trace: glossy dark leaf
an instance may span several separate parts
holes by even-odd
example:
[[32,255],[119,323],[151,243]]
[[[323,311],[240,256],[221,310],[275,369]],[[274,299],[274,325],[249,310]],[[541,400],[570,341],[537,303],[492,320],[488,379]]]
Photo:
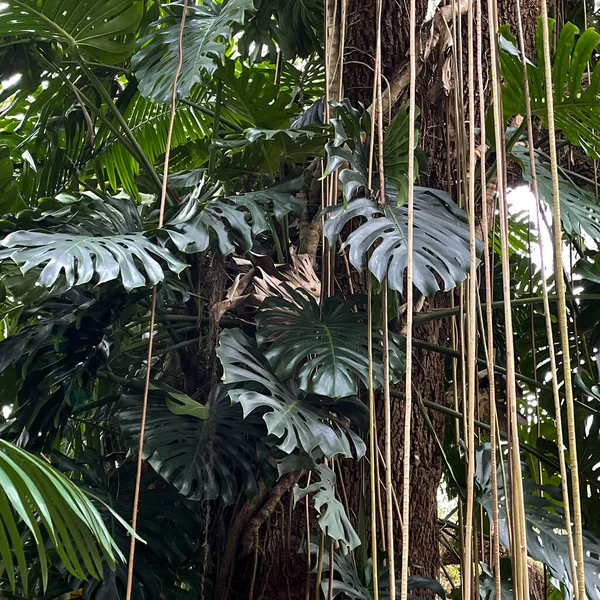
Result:
[[[180,97],[188,97],[194,85],[202,81],[203,76],[212,75],[226,52],[226,43],[232,35],[231,22],[241,22],[245,10],[252,7],[252,0],[231,0],[221,3],[210,1],[197,5],[189,5],[183,32],[183,63],[177,86],[177,92]],[[132,64],[139,82],[141,93],[155,102],[164,103],[170,101],[173,85],[173,81],[179,57],[180,15],[166,17],[158,21],[151,26],[152,31],[139,41],[137,52],[133,57]],[[183,3],[171,3],[170,8],[178,7],[180,12]]]
[[190,196],[178,214],[166,225],[165,229],[175,245],[183,252],[191,253],[202,252],[208,248],[212,238],[216,237],[220,252],[226,256],[233,253],[237,246],[246,251],[252,249],[254,237],[270,229],[266,214],[271,213],[277,218],[291,214],[300,215],[305,202],[297,197],[291,190],[300,190],[303,186],[302,180],[293,180],[268,189],[227,197],[220,197],[204,185],[199,186]]
[[262,414],[268,433],[274,437],[278,448],[288,455],[298,449],[310,455],[319,452],[328,457],[337,456],[346,457],[364,455],[365,446],[361,439],[349,429],[333,418],[328,410],[335,410],[335,404],[326,404],[323,400],[310,398],[291,381],[284,383],[280,381],[254,342],[239,329],[230,329],[222,332],[217,353],[223,366],[225,383],[237,386],[228,392],[233,402],[241,404],[245,417],[257,411]]
[[[193,500],[221,498],[226,505],[236,501],[239,479],[246,494],[250,496],[258,492],[257,482],[258,462],[255,447],[256,442],[265,433],[259,417],[244,418],[239,407],[230,405],[227,389],[219,388],[212,395],[207,419],[203,410],[199,419],[191,414],[183,414],[177,407],[175,412],[169,409],[162,395],[153,393],[149,407],[144,445],[144,457],[157,472],[183,495]],[[139,426],[141,418],[140,401],[138,397],[126,397],[127,408],[119,413],[120,426],[131,441],[132,448],[136,448],[139,437]]]
[[[446,192],[415,186],[414,213],[414,285],[424,296],[432,296],[441,289],[447,291],[454,288],[466,279],[470,267],[469,234],[466,214],[458,208]],[[324,227],[324,233],[330,244],[335,244],[346,225],[356,217],[361,218],[362,223],[349,234],[342,245],[342,249],[349,248],[349,259],[352,265],[360,271],[364,269],[367,256],[372,249],[368,264],[369,269],[381,283],[387,277],[389,287],[402,293],[404,286],[404,274],[407,262],[407,206],[398,207],[394,204],[382,205],[366,198],[358,198],[349,202],[347,206],[339,205],[330,211]],[[482,250],[482,243],[477,242],[478,252]]]
[[[539,495],[539,486],[535,486],[528,478],[523,481],[528,554],[531,558],[547,565],[553,583],[558,586],[563,585],[569,598],[573,597],[573,578],[570,567],[566,536],[562,533],[565,527],[565,523],[560,500],[561,496],[560,489],[543,486],[544,496]],[[478,488],[477,499],[491,518],[493,509],[490,451],[489,443],[476,450],[476,480]],[[590,598],[597,597],[597,582],[600,575],[600,539],[590,532],[584,530],[583,534],[584,538],[586,586]],[[504,502],[505,493],[503,487],[502,473],[499,465],[497,475],[500,501],[499,530],[500,543],[509,550],[508,518]]]
[[[366,298],[357,296],[344,300],[337,295],[326,299],[321,308],[312,296],[303,290],[290,290],[292,301],[279,297],[267,298],[257,316],[258,339],[261,343],[270,342],[265,354],[279,379],[286,380],[295,377],[300,388],[306,392],[337,398],[357,394],[359,379],[367,387],[369,383],[369,369],[367,315],[365,311],[357,307],[365,303]],[[382,336],[380,331],[375,331],[373,335],[374,351],[373,360],[374,380],[376,385],[383,386]],[[393,379],[401,378],[404,362],[404,354],[392,338],[390,357]]]
[[360,545],[361,541],[356,533],[342,504],[336,496],[336,475],[326,464],[318,464],[316,470],[318,480],[303,488],[296,486],[294,490],[294,504],[309,495],[313,495],[313,503],[318,516],[318,524],[325,535],[339,544],[344,554]]

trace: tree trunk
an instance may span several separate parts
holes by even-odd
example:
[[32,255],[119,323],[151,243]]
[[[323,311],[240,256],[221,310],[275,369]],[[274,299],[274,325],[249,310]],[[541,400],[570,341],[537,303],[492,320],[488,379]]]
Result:
[[[255,600],[302,600],[315,597],[314,575],[311,579],[310,597],[306,595],[306,556],[297,552],[306,532],[304,504],[292,511],[290,491],[279,497],[278,505],[259,532],[259,542],[251,554],[234,565],[235,572],[229,597],[251,598]],[[411,444],[410,562],[415,566],[412,573],[438,579],[440,566],[438,534],[437,492],[442,475],[440,458],[433,437],[416,405],[413,410]],[[447,120],[453,106],[442,84],[442,57],[433,50],[426,61],[418,55],[417,103],[420,109],[421,144],[429,161],[428,173],[421,177],[421,184],[447,190],[449,181],[456,201],[456,139],[464,130],[464,119],[459,123]],[[368,107],[372,100],[376,0],[347,0],[343,85],[343,93],[357,107],[359,102]],[[395,0],[383,0],[383,72],[393,89],[408,62],[408,3]],[[441,404],[446,403],[445,384],[446,363],[442,354],[416,350],[414,356],[414,386],[421,398]],[[398,502],[402,502],[402,460],[404,407],[402,401],[394,400],[392,411],[392,476]],[[449,322],[432,321],[414,331],[416,339],[443,346],[449,346],[450,334]],[[535,18],[540,14],[539,0],[521,0],[528,52],[534,47]],[[362,480],[360,467],[345,465],[344,486],[352,507]],[[500,23],[511,23],[516,34],[514,0],[498,0]],[[446,420],[439,412],[429,411],[429,416],[438,437],[443,440]],[[483,15],[485,69],[489,65],[487,16]],[[417,0],[417,23],[422,24],[429,0]],[[438,294],[431,303],[436,307],[447,307],[450,301],[449,294]],[[379,441],[383,452],[383,407],[378,406]],[[466,62],[466,17],[462,17],[463,58]],[[396,518],[396,552],[400,550],[400,528]],[[417,28],[425,41],[431,25]],[[404,95],[392,110],[392,115],[405,100]],[[356,519],[357,511],[355,505],[350,516]],[[486,75],[485,89],[489,92]]]

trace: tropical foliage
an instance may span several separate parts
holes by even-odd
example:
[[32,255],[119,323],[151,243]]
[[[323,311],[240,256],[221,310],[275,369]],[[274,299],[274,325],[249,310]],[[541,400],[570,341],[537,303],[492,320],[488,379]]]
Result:
[[[326,103],[322,1],[243,0],[161,3],[154,0],[7,0],[0,4],[0,383],[3,409],[0,430],[0,597],[51,600],[70,594],[92,600],[125,598],[128,582],[136,600],[245,597],[254,587],[263,524],[271,522],[284,495],[309,524],[285,517],[301,542],[284,550],[309,564],[308,581],[323,598],[388,599],[395,574],[384,551],[372,556],[371,510],[368,443],[381,411],[383,391],[392,386],[393,402],[402,403],[406,363],[406,314],[415,310],[416,344],[420,325],[455,319],[464,341],[450,349],[450,335],[425,349],[446,356],[446,372],[437,374],[448,391],[466,389],[466,379],[456,379],[465,350],[464,283],[482,274],[485,255],[492,258],[492,288],[502,301],[499,231],[474,239],[460,186],[425,186],[432,178],[418,119],[411,124],[407,105],[394,107],[380,144],[372,137],[374,109],[346,99]],[[593,161],[600,158],[600,34],[565,21],[557,30],[552,69],[560,157],[559,188],[563,238],[571,260],[558,272],[567,282],[577,450],[582,500],[587,595],[598,599],[600,568],[600,416],[600,208]],[[492,303],[498,375],[514,357],[523,423],[519,428],[529,557],[542,564],[554,599],[576,597],[567,547],[552,376],[565,394],[557,321],[553,319],[555,349],[547,341],[540,290],[546,281],[555,308],[556,277],[532,256],[548,230],[538,231],[533,215],[513,213],[510,222],[511,311],[517,356],[507,358],[507,325],[501,301]],[[506,148],[496,148],[492,130],[481,143],[481,166],[493,180],[500,155],[507,155],[512,188],[536,182],[546,219],[554,203],[542,37],[538,29],[536,56],[525,57],[507,24],[499,39]],[[499,540],[511,558],[509,469],[504,421],[499,445],[491,451],[487,409],[481,411],[474,475],[469,482],[467,433],[455,424],[465,405],[461,396],[451,408],[440,396],[423,397],[416,389],[415,410],[425,413],[453,502],[465,500],[474,484],[478,535],[487,546],[494,517],[494,481],[499,482]],[[414,566],[405,591],[446,597],[444,587]],[[482,550],[479,594],[485,600],[496,593],[491,553]],[[462,538],[441,528],[440,547],[460,556]],[[531,92],[534,140],[527,137],[524,68]],[[407,266],[420,301],[406,307]],[[447,435],[440,437],[428,415],[445,414]],[[130,575],[127,558],[132,534],[138,541]],[[502,579],[502,594],[513,593],[513,571]],[[482,333],[477,356],[484,365],[487,350]],[[487,193],[478,188],[477,224]],[[139,492],[136,533],[129,527]],[[480,289],[481,323],[487,297]],[[415,152],[415,169],[409,173],[409,154]]]

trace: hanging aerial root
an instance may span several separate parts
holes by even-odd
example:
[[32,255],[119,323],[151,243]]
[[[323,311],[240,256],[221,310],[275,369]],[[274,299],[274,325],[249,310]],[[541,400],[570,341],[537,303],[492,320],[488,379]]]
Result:
[[[142,406],[142,415],[140,427],[138,452],[131,527],[136,533],[142,471],[144,439],[146,424],[152,360],[157,297],[157,287],[154,286],[152,293],[149,336],[145,382]],[[164,221],[164,216],[167,197],[167,184],[172,137],[176,112],[177,90],[177,84],[183,63],[183,37],[188,0],[184,0],[180,24],[178,44],[178,62],[172,86],[170,118],[167,134],[160,204],[158,228],[162,228]],[[136,535],[131,535],[126,594],[126,600],[131,600],[133,588],[133,578],[136,544]]]
[[[521,464],[518,441],[519,437],[517,421],[515,353],[514,348],[512,313],[510,300],[511,294],[508,231],[508,209],[506,197],[506,170],[504,151],[496,152],[497,170],[497,178],[500,212],[502,279],[506,345],[507,380],[506,391],[508,422],[510,492],[507,497],[511,507],[512,528],[513,578],[515,589],[515,597],[521,600],[529,600],[526,527]],[[504,149],[504,132],[498,50],[498,10],[496,0],[488,0],[488,13],[491,59],[493,104],[496,148]]]
[[[579,600],[586,598],[585,577],[585,557],[583,545],[583,535],[579,473],[576,440],[576,430],[570,353],[569,330],[566,300],[566,292],[563,271],[562,228],[555,126],[554,121],[554,102],[547,2],[542,0],[542,30],[544,65],[546,82],[546,99],[551,169],[553,188],[553,216],[555,280],[558,298],[558,316],[563,362],[564,387],[567,412],[567,422],[572,485],[575,557],[576,561],[576,587]],[[563,456],[564,448],[559,445],[559,454]],[[557,416],[561,415],[559,406]],[[568,495],[564,499],[568,502]],[[532,172],[534,167],[532,162]]]

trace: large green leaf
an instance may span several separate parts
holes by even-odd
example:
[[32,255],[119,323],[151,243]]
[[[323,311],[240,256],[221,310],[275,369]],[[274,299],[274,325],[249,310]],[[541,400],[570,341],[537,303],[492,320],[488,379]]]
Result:
[[328,404],[319,398],[311,399],[298,389],[293,381],[281,382],[274,373],[271,367],[254,342],[239,329],[230,329],[222,332],[217,353],[223,366],[225,383],[235,384],[237,389],[230,390],[229,394],[233,402],[241,404],[246,417],[256,411],[261,411],[268,433],[275,437],[277,447],[288,455],[298,449],[309,455],[320,452],[327,457],[338,456],[347,457],[364,454],[365,446],[360,438],[336,419],[329,411],[335,411],[336,404]]
[[312,483],[305,488],[294,487],[294,504],[309,495],[314,495],[313,500],[318,517],[319,526],[325,535],[339,544],[344,554],[360,545],[361,541],[354,529],[342,504],[336,496],[336,475],[326,464],[318,464],[316,470],[319,480]]
[[164,279],[163,269],[156,259],[162,259],[172,271],[179,273],[187,266],[164,248],[154,243],[139,233],[99,237],[84,235],[73,235],[58,233],[42,233],[30,231],[19,231],[8,235],[1,242],[2,247],[14,250],[4,253],[20,266],[23,273],[43,265],[38,282],[43,287],[53,287],[63,272],[68,286],[80,285],[91,282],[96,276],[98,285],[119,278],[127,292],[138,287],[154,285]]
[[[210,0],[200,5],[189,6],[185,22],[182,41],[183,47],[183,57],[181,73],[178,82],[178,96],[188,97],[194,85],[202,81],[203,76],[212,75],[226,52],[226,45],[232,33],[231,26],[232,22],[241,22],[245,10],[252,8],[252,0],[230,0],[221,3]],[[174,76],[179,58],[180,15],[162,18],[151,26],[151,32],[141,39],[137,51],[132,60],[133,68],[139,81],[141,94],[156,102],[168,102],[171,96]],[[178,7],[181,12],[182,3],[171,3],[170,8]]]
[[173,242],[181,251],[190,253],[201,252],[207,249],[211,241],[211,232],[217,239],[219,248],[223,255],[232,254],[237,246],[246,251],[252,249],[254,237],[268,230],[267,214],[272,213],[277,219],[290,214],[300,215],[305,203],[292,192],[301,190],[304,182],[300,179],[283,183],[268,189],[227,197],[219,197],[216,190],[203,183],[193,191],[180,211],[166,226],[166,230]]
[[[446,192],[415,186],[414,211],[414,284],[425,296],[432,296],[441,289],[437,278],[442,280],[444,290],[448,291],[466,279],[470,267],[469,234],[466,214],[458,208]],[[344,241],[342,249],[349,247],[349,260],[354,267],[362,272],[368,253],[372,250],[367,267],[381,283],[387,277],[390,288],[402,292],[404,285],[404,273],[407,262],[407,231],[408,217],[407,208],[389,204],[385,206],[367,198],[357,198],[330,211],[324,226],[324,233],[330,244],[334,245],[345,226],[357,216],[364,220]],[[478,241],[478,252],[483,247]]]
[[[242,479],[244,492],[250,496],[258,491],[257,483],[258,461],[255,449],[256,442],[264,433],[264,427],[258,416],[244,419],[239,406],[231,405],[226,388],[218,387],[211,396],[210,408],[203,405],[198,406],[208,410],[208,418],[197,418],[198,411],[190,409],[189,405],[170,410],[163,396],[153,391],[148,409],[147,426],[144,441],[144,457],[157,472],[185,496],[193,500],[221,498],[226,505],[236,501],[238,490],[238,478]],[[130,396],[124,399],[128,408],[119,412],[119,419],[122,429],[132,441],[132,449],[138,445],[141,414],[139,397]]]
[[46,462],[7,442],[0,439],[0,547],[1,567],[5,569],[11,585],[15,589],[15,569],[19,572],[22,584],[27,590],[28,566],[25,561],[23,527],[29,531],[35,543],[40,562],[42,579],[46,587],[48,580],[48,550],[44,537],[48,537],[68,571],[85,579],[88,573],[96,578],[100,577],[105,562],[114,569],[117,560],[123,557],[109,533],[99,513],[88,496],[68,479]]
[[24,36],[55,40],[64,44],[86,57],[110,64],[122,62],[130,56],[135,43],[133,35],[137,30],[143,13],[144,0],[107,0],[100,2],[93,0],[8,0],[0,4],[0,36]]
[[246,128],[250,127],[267,130],[274,129],[289,129],[291,119],[298,113],[292,105],[292,96],[274,82],[271,74],[266,74],[258,68],[251,68],[243,64],[229,59],[215,73],[215,77],[223,83],[222,96],[222,115]]
[[[594,240],[600,238],[600,205],[597,200],[594,193],[576,185],[562,173],[559,173],[559,187],[562,225],[564,230],[568,235],[579,236],[584,232]],[[551,207],[553,206],[553,184],[549,161],[539,152],[536,152],[536,172],[539,197]],[[531,182],[531,165],[528,148],[515,145],[512,150],[512,154],[519,162],[523,169],[523,176],[526,181]]]
[[[279,297],[268,298],[263,304],[257,319],[259,343],[270,342],[265,354],[279,379],[284,381],[296,376],[300,389],[306,392],[337,398],[353,395],[358,391],[357,379],[369,386],[369,369],[367,316],[364,310],[357,310],[357,305],[364,304],[365,298],[358,295],[344,300],[337,295],[326,299],[321,307],[307,291],[288,289],[292,301]],[[374,342],[373,368],[375,384],[383,385],[382,339],[381,332],[375,330],[373,334]],[[396,377],[400,376],[405,356],[392,340],[390,361]]]
[[321,33],[323,29],[323,3],[318,0],[298,0],[291,3],[286,0],[254,0],[255,10],[249,14],[238,43],[240,52],[244,56],[248,56],[255,62],[265,61],[265,51],[267,49],[271,62],[276,63],[278,50],[283,53],[284,58],[291,61],[297,57],[306,58],[315,53],[321,53],[323,46]]
[[[584,77],[596,48],[600,43],[600,33],[592,29],[585,30],[578,38],[579,30],[573,23],[566,23],[560,32],[556,49],[554,53],[552,67],[554,106],[554,117],[556,128],[562,130],[571,143],[581,147],[594,158],[600,158],[600,107],[599,97],[600,87],[600,63],[596,63],[588,85],[583,85]],[[537,56],[537,64],[520,56],[516,46],[516,39],[511,35],[509,26],[501,28],[500,58],[504,82],[502,93],[504,112],[507,118],[516,115],[526,115],[522,60],[526,60],[530,91],[531,112],[547,126],[546,86],[541,28],[539,24],[536,36]],[[550,20],[551,30],[555,27],[554,21]]]

